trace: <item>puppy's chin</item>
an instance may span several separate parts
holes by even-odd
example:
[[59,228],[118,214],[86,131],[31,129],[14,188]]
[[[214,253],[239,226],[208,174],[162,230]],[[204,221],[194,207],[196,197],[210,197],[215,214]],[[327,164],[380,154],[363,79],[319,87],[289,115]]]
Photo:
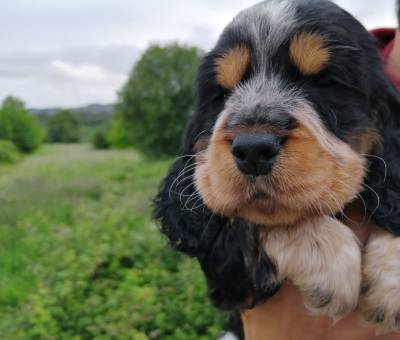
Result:
[[294,130],[281,152],[271,174],[267,176],[249,179],[242,175],[237,169],[231,153],[231,146],[222,133],[215,131],[208,148],[197,160],[195,176],[196,187],[206,205],[214,212],[229,217],[240,217],[258,225],[273,226],[286,226],[296,224],[313,216],[328,215],[334,215],[343,210],[345,204],[351,202],[361,190],[363,179],[365,175],[364,160],[345,143],[335,139],[335,155],[329,153],[303,126]]

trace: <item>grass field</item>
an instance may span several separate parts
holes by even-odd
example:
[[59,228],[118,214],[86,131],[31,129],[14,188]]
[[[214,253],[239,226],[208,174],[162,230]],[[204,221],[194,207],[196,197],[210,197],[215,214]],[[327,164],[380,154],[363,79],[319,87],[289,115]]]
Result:
[[156,191],[160,178],[167,170],[169,161],[148,161],[133,151],[96,151],[85,145],[46,145],[39,152],[14,165],[0,166],[0,339],[168,339],[215,339],[225,318],[214,311],[207,301],[205,285],[196,262],[182,257],[169,250],[150,218],[150,200]]

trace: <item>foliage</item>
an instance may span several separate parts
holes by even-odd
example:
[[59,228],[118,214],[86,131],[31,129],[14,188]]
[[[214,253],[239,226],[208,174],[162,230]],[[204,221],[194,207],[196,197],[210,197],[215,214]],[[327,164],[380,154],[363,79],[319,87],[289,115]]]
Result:
[[104,126],[111,119],[112,115],[112,113],[92,112],[83,113],[83,112],[79,113],[78,111],[77,115],[81,125],[83,126],[92,127],[96,128],[94,127]]
[[124,127],[128,144],[132,145],[148,154],[176,154],[184,126],[193,104],[193,82],[200,58],[200,51],[194,47],[183,46],[176,44],[171,44],[164,47],[156,45],[150,46],[134,67],[127,82],[119,93],[119,102],[116,108],[117,118],[123,121],[119,128]]
[[110,144],[107,138],[107,130],[104,128],[100,128],[96,130],[92,138],[92,145],[97,149],[108,149],[110,146]]
[[0,140],[0,163],[13,163],[19,159],[19,153],[17,148],[11,141],[5,140]]
[[62,110],[50,118],[48,122],[48,138],[50,142],[57,143],[74,143],[79,142],[80,138],[80,124],[78,119],[75,113],[69,110]]
[[3,102],[0,112],[0,139],[4,140],[8,140],[14,143],[15,146],[22,152],[28,153],[32,152],[38,148],[42,142],[43,138],[43,132],[36,119],[25,107],[22,101],[13,97],[7,97]]
[[[112,113],[104,112],[87,111],[77,112],[74,111],[74,116],[78,119],[79,123],[80,140],[86,142],[91,142],[94,134],[97,130],[106,127],[112,119]],[[35,110],[37,116],[39,121],[43,128],[47,131],[48,129],[49,120],[53,117],[54,113],[50,110]]]
[[[93,139],[98,131],[102,131],[106,135],[108,134],[109,127],[112,117],[112,113],[104,113],[98,112],[100,113],[91,112],[93,113],[78,113],[78,117],[80,124],[80,140],[84,142],[93,142]],[[108,137],[109,136],[105,136],[107,141],[108,144]]]
[[129,141],[129,133],[126,125],[125,124],[123,117],[119,115],[114,117],[112,121],[111,126],[108,132],[107,137],[108,140],[113,148],[120,148],[120,149],[128,147],[130,142]]
[[156,191],[160,177],[167,169],[169,162],[143,160],[133,151],[96,151],[87,146],[58,144],[42,148],[38,154],[10,167],[0,167],[0,226],[2,237],[0,241],[0,332],[2,339],[126,339],[142,340],[157,339],[183,340],[190,339],[216,339],[223,326],[224,318],[211,307],[206,296],[205,282],[196,262],[172,252],[150,219],[150,200]]

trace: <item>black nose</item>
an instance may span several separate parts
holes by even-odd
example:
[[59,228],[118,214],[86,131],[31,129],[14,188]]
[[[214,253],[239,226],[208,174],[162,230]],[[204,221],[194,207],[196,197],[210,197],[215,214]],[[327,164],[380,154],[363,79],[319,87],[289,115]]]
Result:
[[266,133],[257,133],[255,134],[242,134],[237,136],[232,143],[232,153],[235,159],[238,169],[244,174],[258,176],[268,174],[272,168],[281,146],[281,140],[279,137]]

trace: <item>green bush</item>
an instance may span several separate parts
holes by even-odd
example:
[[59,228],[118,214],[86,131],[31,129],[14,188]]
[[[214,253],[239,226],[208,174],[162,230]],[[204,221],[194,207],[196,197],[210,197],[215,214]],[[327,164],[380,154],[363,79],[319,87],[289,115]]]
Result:
[[12,141],[17,148],[22,152],[29,153],[37,149],[43,141],[43,132],[36,118],[29,111],[25,109],[23,102],[16,98],[11,97],[7,97],[3,102],[0,112],[0,139]]
[[78,119],[75,113],[71,111],[67,110],[62,110],[49,119],[48,124],[48,140],[53,143],[75,143],[79,142],[80,138],[80,124]]
[[109,150],[99,154],[85,145],[46,145],[42,153],[17,164],[9,176],[2,176],[2,189],[0,193],[0,263],[1,288],[0,293],[0,339],[48,339],[183,340],[191,339],[215,340],[223,327],[226,318],[212,307],[208,299],[205,281],[197,262],[172,252],[150,218],[150,201],[156,191],[160,178],[167,170],[170,161],[143,160],[132,150]]
[[16,146],[10,141],[4,140],[0,140],[0,163],[13,163],[18,160],[19,156],[18,150]]
[[[147,240],[138,227],[130,231],[126,228],[119,229],[120,236],[108,234],[113,237],[108,243],[102,242],[101,247],[107,246],[108,251],[96,251],[94,242],[89,242],[90,249],[62,248],[51,255],[57,257],[59,265],[50,264],[55,271],[51,280],[39,288],[31,297],[29,303],[29,312],[24,315],[20,330],[34,338],[47,339],[59,338],[64,339],[80,338],[84,339],[107,338],[136,340],[139,335],[144,339],[180,340],[193,339],[216,339],[225,318],[217,315],[207,300],[205,284],[197,264],[192,261],[182,259],[154,240]],[[122,238],[129,240],[135,245],[129,253],[125,247]],[[139,226],[145,222],[138,220],[133,223]]]
[[124,119],[120,116],[122,115],[116,115],[112,120],[110,128],[108,132],[107,138],[110,143],[110,146],[114,148],[121,149],[126,148],[130,146],[130,143],[128,135],[127,127],[125,124]]
[[[145,52],[135,66],[127,82],[119,93],[119,101],[116,107],[116,119],[122,123],[113,133],[120,132],[123,136],[123,141],[127,136],[127,143],[148,154],[159,155],[173,155],[177,153],[184,127],[188,116],[191,112],[194,100],[193,91],[193,83],[201,53],[197,48],[173,44],[164,47],[156,45],[150,46]],[[110,141],[121,139],[113,137]]]
[[92,138],[92,144],[95,149],[108,149],[110,148],[110,144],[107,138],[107,130],[103,128],[101,128],[96,130]]

